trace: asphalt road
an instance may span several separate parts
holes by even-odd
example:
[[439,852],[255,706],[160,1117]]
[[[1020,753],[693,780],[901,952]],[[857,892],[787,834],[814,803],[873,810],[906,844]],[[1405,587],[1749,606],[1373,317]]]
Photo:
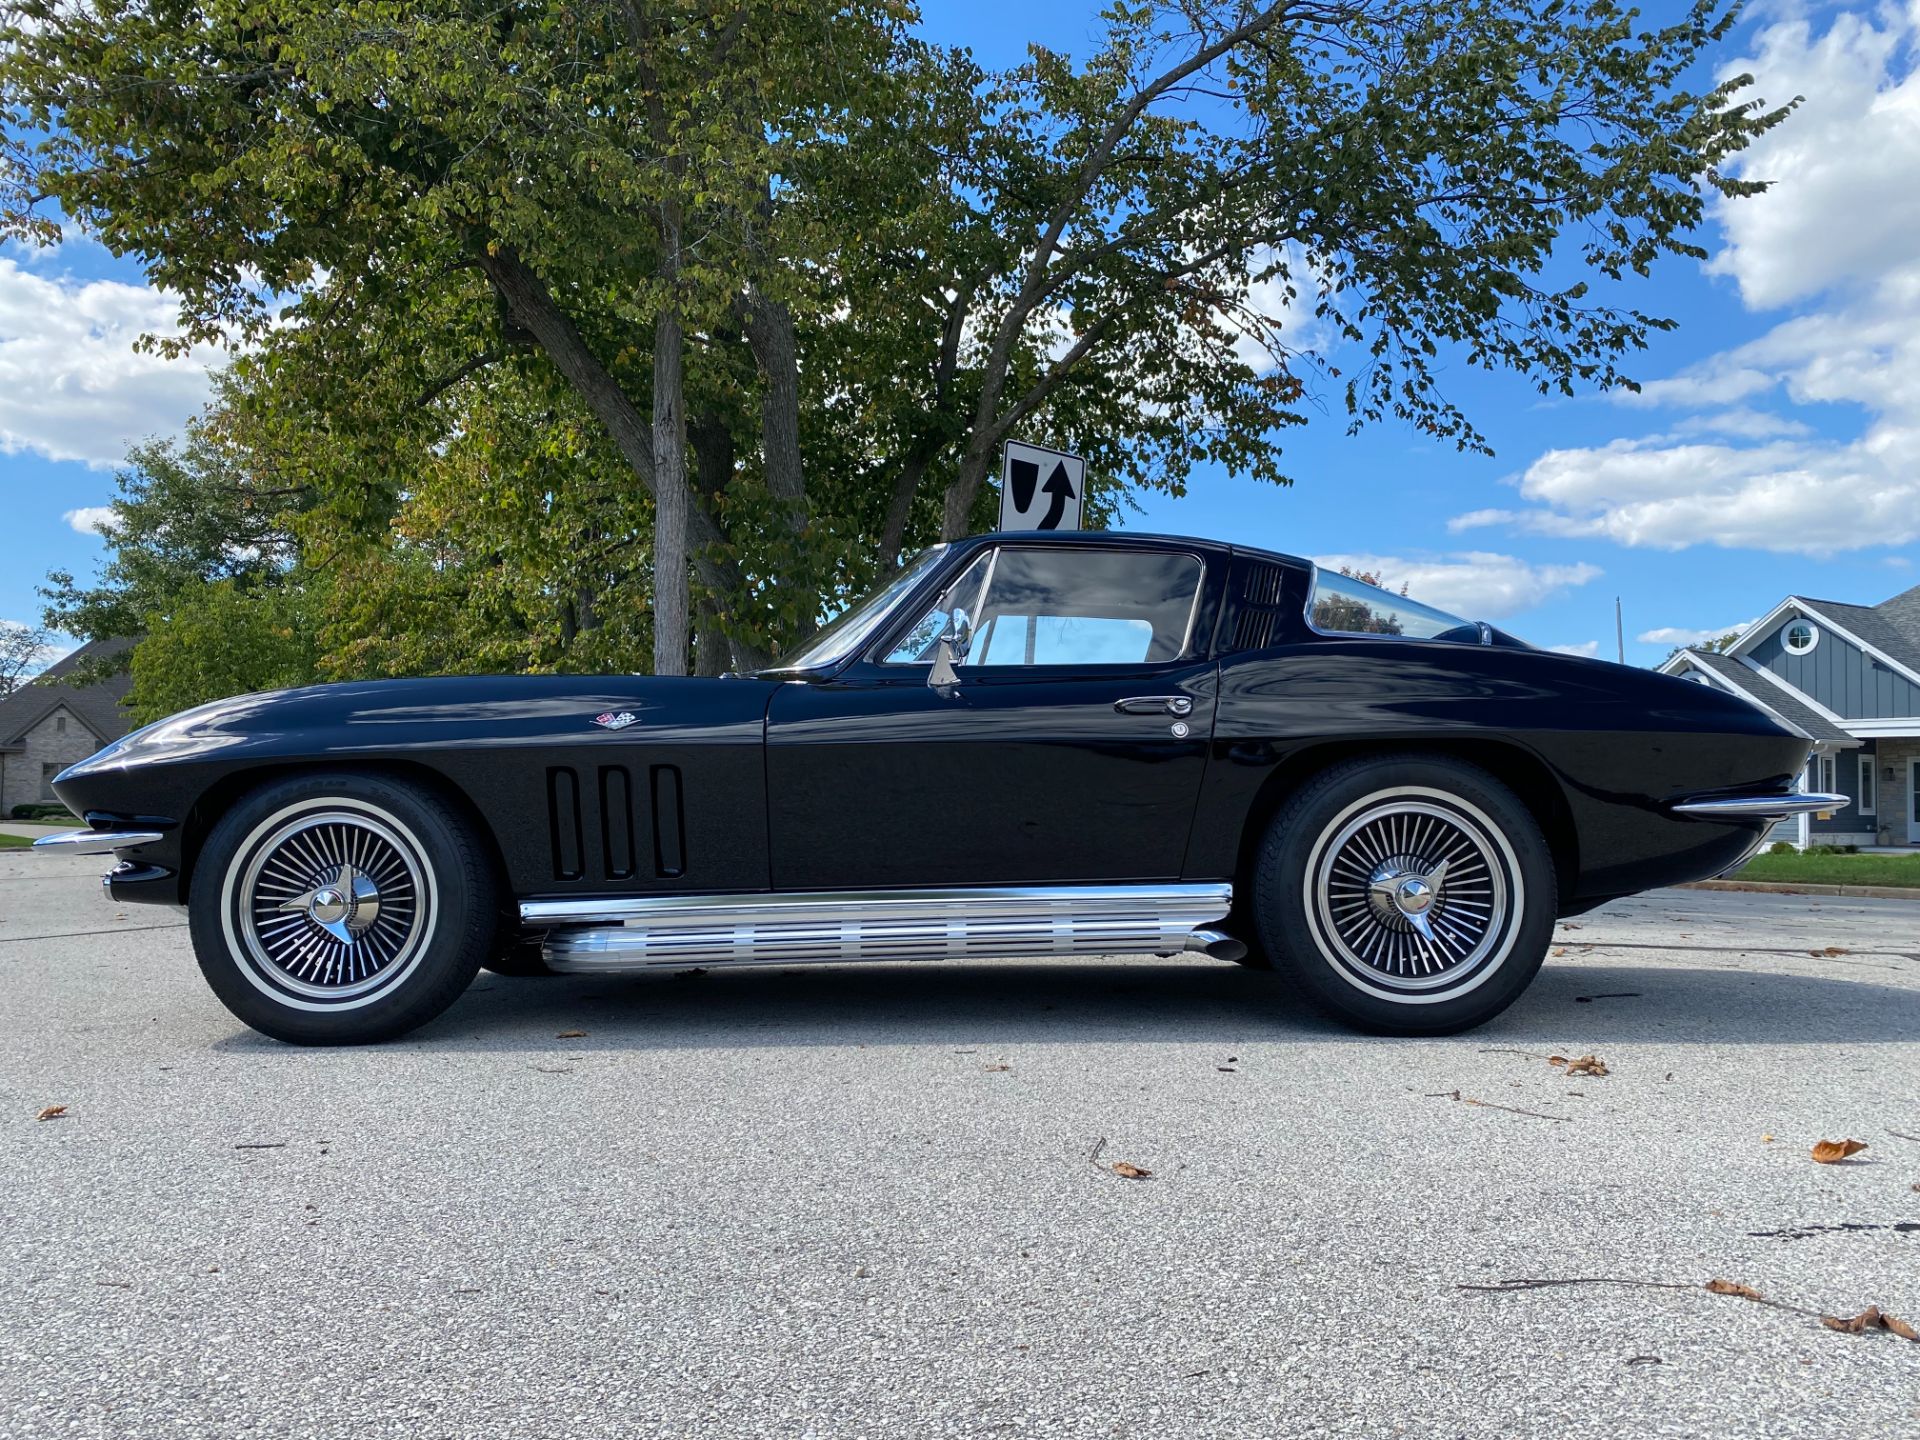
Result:
[[[1920,1343],[1827,1331],[1814,1318],[1698,1288],[1718,1276],[1803,1309],[1849,1315],[1872,1303],[1920,1323],[1920,909],[1920,905],[1668,891],[1575,920],[1530,996],[1487,1030],[1439,1042],[1359,1039],[1288,1007],[1265,977],[1210,961],[900,966],[481,983],[446,1018],[405,1042],[361,1051],[296,1051],[246,1032],[203,989],[176,914],[103,901],[91,861],[0,854],[0,1435],[458,1437],[1168,1435],[1172,1436],[1855,1435],[1920,1433]],[[1813,1141],[1853,1137],[1870,1147],[1844,1166],[1812,1164]],[[1609,1076],[1568,1078],[1541,1057],[1599,1054]],[[1632,1280],[1491,1293],[1461,1286],[1586,1277]],[[1153,1171],[1128,1181],[1089,1161],[1098,1154]]]

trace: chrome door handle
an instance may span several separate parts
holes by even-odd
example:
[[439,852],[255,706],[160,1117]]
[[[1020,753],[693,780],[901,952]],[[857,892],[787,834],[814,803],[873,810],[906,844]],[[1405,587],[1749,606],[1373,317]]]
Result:
[[1125,697],[1114,702],[1115,710],[1122,713],[1135,714],[1161,714],[1184,716],[1191,713],[1193,701],[1187,696]]

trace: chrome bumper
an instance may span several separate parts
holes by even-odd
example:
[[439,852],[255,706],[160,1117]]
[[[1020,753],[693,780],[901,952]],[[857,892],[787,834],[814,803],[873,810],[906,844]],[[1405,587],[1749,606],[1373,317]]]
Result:
[[1676,802],[1671,807],[1674,813],[1698,818],[1737,821],[1749,819],[1776,819],[1804,813],[1838,811],[1852,804],[1850,797],[1838,794],[1794,792],[1789,794],[1721,796]]
[[165,838],[163,832],[150,830],[106,832],[87,829],[59,833],[40,837],[33,842],[34,850],[73,855],[90,855],[103,854],[157,842]]

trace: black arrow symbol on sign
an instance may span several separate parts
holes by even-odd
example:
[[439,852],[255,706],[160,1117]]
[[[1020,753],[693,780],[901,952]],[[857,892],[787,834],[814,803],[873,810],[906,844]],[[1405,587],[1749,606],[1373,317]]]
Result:
[[1038,527],[1041,531],[1056,529],[1064,516],[1067,501],[1074,498],[1074,489],[1064,462],[1058,462],[1042,488],[1043,493],[1051,497],[1051,506]]

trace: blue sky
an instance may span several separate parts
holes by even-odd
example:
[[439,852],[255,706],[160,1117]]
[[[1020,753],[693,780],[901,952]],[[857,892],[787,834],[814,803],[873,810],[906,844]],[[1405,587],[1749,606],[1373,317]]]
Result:
[[[1281,490],[1207,470],[1193,477],[1185,499],[1150,498],[1134,526],[1231,538],[1316,557],[1354,557],[1430,601],[1504,626],[1537,643],[1613,655],[1613,597],[1624,600],[1629,662],[1654,663],[1689,632],[1716,633],[1759,616],[1788,591],[1872,604],[1920,579],[1920,6],[1758,3],[1714,66],[1755,72],[1767,100],[1806,95],[1804,108],[1750,154],[1743,173],[1777,182],[1769,194],[1716,213],[1707,265],[1671,261],[1630,295],[1631,303],[1681,322],[1634,364],[1643,396],[1546,402],[1520,381],[1451,365],[1445,383],[1495,444],[1496,457],[1462,456],[1390,423],[1349,438],[1336,412],[1282,438],[1296,486]],[[34,618],[37,583],[54,566],[89,572],[101,550],[85,513],[112,495],[112,465],[131,437],[175,431],[205,393],[200,362],[164,362],[131,351],[140,332],[167,326],[168,306],[134,267],[80,241],[40,254],[0,249],[0,620]],[[1096,36],[1095,4],[1016,5],[1002,0],[924,0],[925,29],[938,40],[970,44],[987,64],[1011,63],[1030,41],[1085,54]]]

